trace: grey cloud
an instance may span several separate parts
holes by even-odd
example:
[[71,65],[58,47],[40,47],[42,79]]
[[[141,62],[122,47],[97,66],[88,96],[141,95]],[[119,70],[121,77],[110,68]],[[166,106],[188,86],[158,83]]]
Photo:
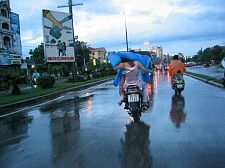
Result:
[[191,6],[195,5],[204,6],[208,6],[213,7],[211,6],[218,7],[223,7],[225,3],[225,0],[200,0],[202,1],[198,0],[187,0],[189,1],[185,0],[181,0],[176,3],[180,6]]
[[147,30],[143,33],[140,33],[136,35],[139,37],[143,37],[143,38],[147,36],[152,42],[166,42],[171,41],[182,40],[197,39],[210,37],[214,38],[223,37],[225,36],[225,28],[224,30],[225,24],[225,11],[215,11],[210,13],[206,11],[199,14],[189,16],[191,15],[184,13],[183,14],[173,13],[166,18],[167,19],[162,22],[157,21],[157,29],[153,29]]
[[102,14],[100,15],[107,14],[107,15],[114,14],[119,14],[118,8],[112,4],[110,0],[109,1],[95,0],[88,0],[87,2],[83,1],[84,3],[84,8],[86,9],[80,9],[83,10],[91,12],[89,13]]
[[213,10],[207,10],[198,14],[197,16],[193,16],[192,19],[198,21],[205,21],[205,20],[210,22],[211,21],[221,21],[225,20],[225,9],[223,10],[219,10],[219,11],[215,9]]

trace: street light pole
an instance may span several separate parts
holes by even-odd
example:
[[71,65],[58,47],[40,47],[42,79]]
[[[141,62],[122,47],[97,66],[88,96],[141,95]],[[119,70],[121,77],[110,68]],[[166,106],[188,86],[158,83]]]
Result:
[[[77,75],[77,64],[76,60],[75,47],[75,39],[74,34],[75,36],[74,32],[73,17],[73,11],[72,7],[75,6],[83,5],[83,3],[78,3],[74,4],[73,5],[72,0],[68,0],[68,6],[66,5],[58,6],[58,8],[69,7],[69,12],[72,16],[72,30],[73,40],[74,54],[74,59],[75,59],[72,65],[73,65],[73,69],[72,67],[73,71],[72,70],[73,74],[73,84],[74,82],[74,76]],[[75,74],[74,72],[75,70]]]
[[124,14],[125,26],[125,30],[126,40],[126,44],[127,52],[129,50],[128,47],[128,39],[127,30],[126,17],[126,12],[122,12],[123,16]]

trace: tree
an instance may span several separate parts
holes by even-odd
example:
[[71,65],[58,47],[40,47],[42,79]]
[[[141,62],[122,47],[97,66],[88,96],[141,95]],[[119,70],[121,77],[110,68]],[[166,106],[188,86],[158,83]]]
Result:
[[90,59],[90,55],[89,57],[90,52],[88,48],[87,47],[86,43],[82,41],[76,41],[75,44],[75,48],[76,60],[78,68],[78,69],[82,69],[85,65],[85,64],[89,63]]
[[37,64],[43,64],[44,62],[44,47],[43,42],[41,45],[37,45],[39,46],[34,49],[35,50],[30,50],[29,54],[31,54],[32,55],[34,59],[34,63]]
[[211,48],[207,48],[203,51],[202,56],[202,62],[205,63],[212,61],[211,60],[211,55],[212,57],[211,52]]
[[211,57],[213,58],[211,59],[215,61],[215,63],[219,63],[223,58],[223,51],[222,47],[221,47],[217,45],[212,48],[212,53],[211,51],[212,55]]
[[225,52],[225,48],[221,46],[216,45],[216,46],[210,48],[206,48],[204,51],[200,50],[196,53],[198,54],[193,57],[193,61],[197,62],[208,63],[206,62],[211,62],[213,60],[216,64],[220,63],[224,56]]
[[36,66],[36,70],[41,73],[47,72],[48,70],[48,68],[46,64],[37,64]]

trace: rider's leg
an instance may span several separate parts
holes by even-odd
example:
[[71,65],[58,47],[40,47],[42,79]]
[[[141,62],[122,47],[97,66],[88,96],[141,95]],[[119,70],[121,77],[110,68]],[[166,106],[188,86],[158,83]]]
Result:
[[144,82],[142,83],[143,95],[143,103],[147,103],[149,99],[148,92],[148,83]]

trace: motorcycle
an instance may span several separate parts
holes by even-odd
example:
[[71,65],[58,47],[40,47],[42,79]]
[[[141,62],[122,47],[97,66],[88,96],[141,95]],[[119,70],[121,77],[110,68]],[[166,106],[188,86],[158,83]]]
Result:
[[183,75],[179,70],[175,76],[174,76],[172,84],[172,87],[175,91],[175,95],[181,95],[181,92],[184,90],[185,84],[184,80]]
[[132,117],[133,117],[134,121],[139,121],[139,120],[141,116],[141,112],[145,110],[144,108],[143,101],[143,93],[141,89],[138,86],[134,85],[129,85],[125,90],[125,109],[127,109],[129,110],[128,114]]

